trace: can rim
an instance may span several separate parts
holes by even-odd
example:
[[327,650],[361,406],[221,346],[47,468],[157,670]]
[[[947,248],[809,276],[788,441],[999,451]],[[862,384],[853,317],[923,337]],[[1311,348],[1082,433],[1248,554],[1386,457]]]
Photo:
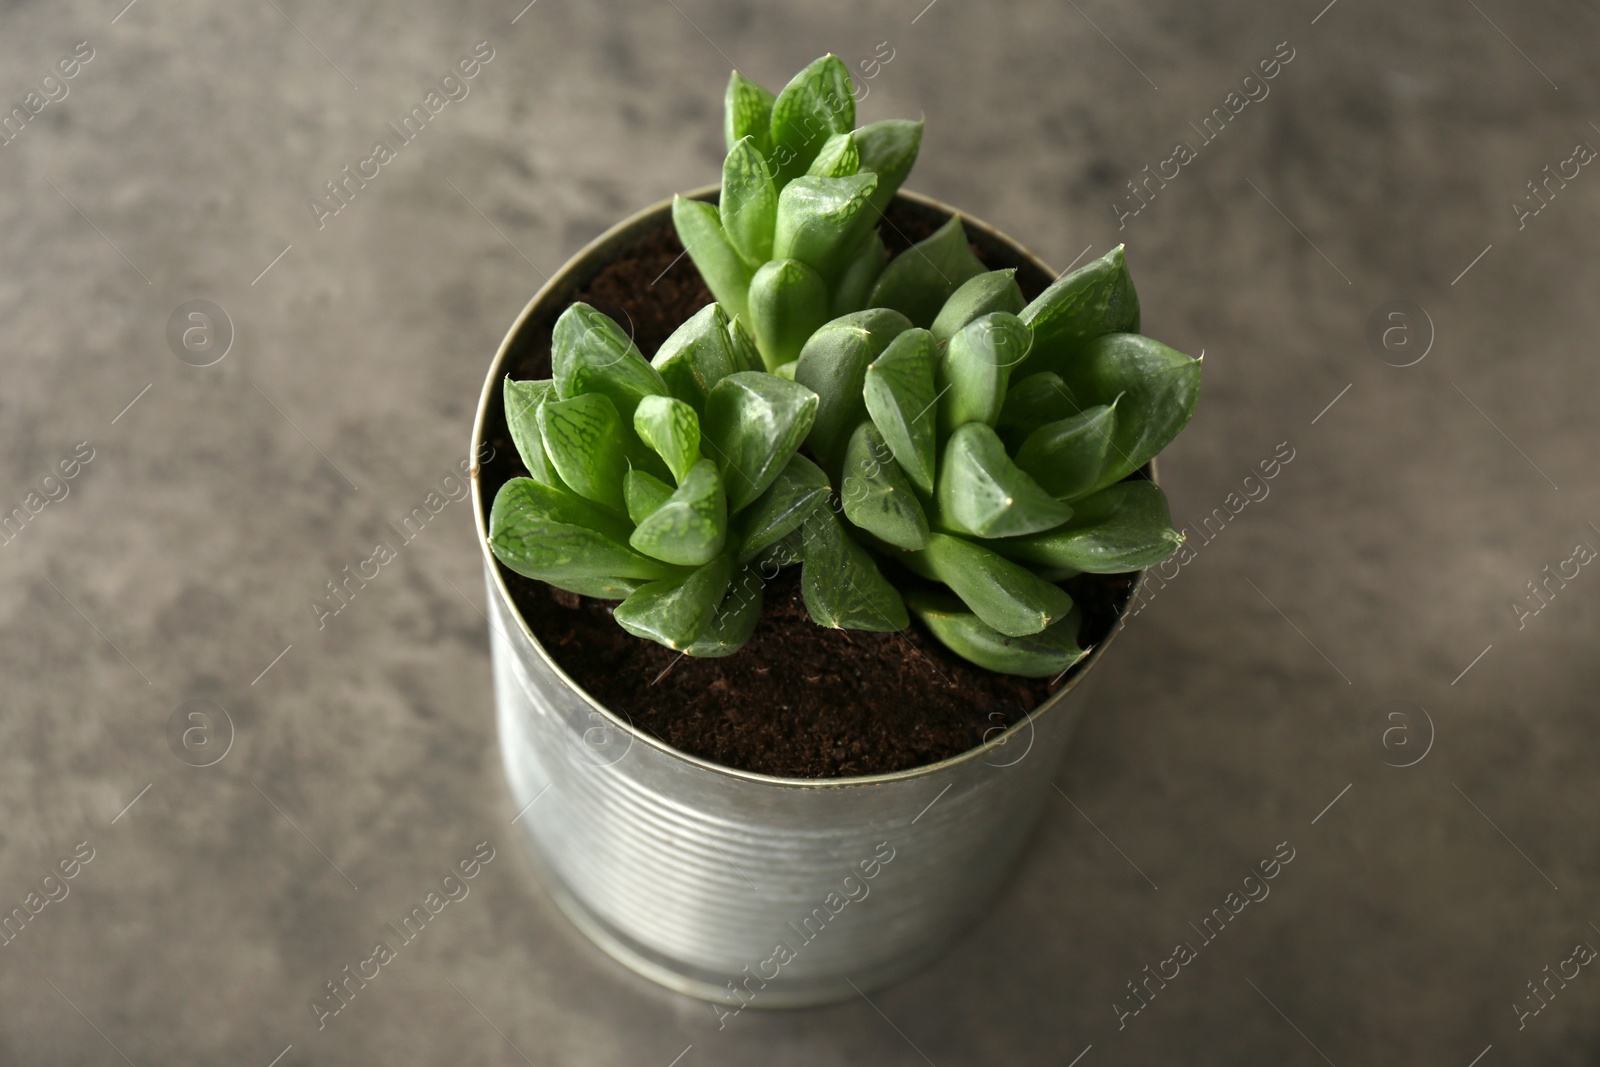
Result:
[[[500,382],[509,353],[534,312],[583,265],[638,228],[671,211],[674,197],[664,199],[619,221],[585,245],[545,281],[519,313],[500,344],[488,370],[474,420],[470,454],[473,509],[478,545],[495,590],[515,617],[521,638],[531,644],[549,671],[614,726],[669,757],[705,771],[757,784],[799,789],[850,788],[911,780],[935,775],[1001,747],[1025,727],[1031,731],[1038,719],[1058,706],[1087,676],[1119,633],[1128,607],[1139,597],[1148,569],[1141,569],[1107,637],[1090,650],[1071,680],[997,736],[943,760],[889,773],[813,779],[770,775],[731,767],[683,751],[638,728],[591,695],[564,670],[533,633],[511,595],[499,563],[488,547],[487,510],[483,498],[478,461],[491,408],[498,400]],[[1030,248],[989,224],[932,197],[900,190],[896,198],[962,218],[963,225],[980,230],[992,239],[1008,245],[1051,278],[1058,275]],[[686,199],[715,200],[721,187],[710,184],[681,195]],[[1147,466],[1149,480],[1159,485],[1155,458]]]

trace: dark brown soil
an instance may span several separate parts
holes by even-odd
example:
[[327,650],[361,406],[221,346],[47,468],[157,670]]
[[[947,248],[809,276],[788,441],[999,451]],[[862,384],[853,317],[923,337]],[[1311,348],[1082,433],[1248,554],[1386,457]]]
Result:
[[[916,625],[899,635],[828,630],[811,622],[802,602],[798,566],[782,573],[766,588],[763,618],[752,640],[735,656],[710,660],[687,657],[626,633],[610,618],[611,603],[570,596],[501,568],[517,607],[551,655],[592,697],[677,749],[738,769],[784,777],[821,778],[889,773],[956,756],[1017,721],[1068,679],[1032,680],[996,674],[959,659]],[[580,282],[570,298],[586,300],[628,328],[647,359],[677,326],[711,300],[669,223],[645,234],[594,277]],[[1132,575],[1082,576],[1062,584],[1084,611],[1082,643],[1098,643],[1108,635],[1132,585]],[[933,232],[944,217],[899,200],[880,229],[892,253]],[[550,371],[548,342],[553,316],[523,331],[524,341],[508,361],[514,379],[548,378]],[[495,458],[484,464],[481,476],[486,504],[504,481],[523,472],[499,415],[488,428]],[[1019,266],[1018,281],[1031,298],[1051,279],[980,241],[973,249],[991,267]]]

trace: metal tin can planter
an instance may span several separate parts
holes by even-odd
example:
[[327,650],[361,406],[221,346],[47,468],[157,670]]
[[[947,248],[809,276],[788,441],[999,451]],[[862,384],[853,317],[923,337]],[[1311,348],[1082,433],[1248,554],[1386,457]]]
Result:
[[[718,1012],[820,1004],[857,995],[910,973],[944,950],[990,903],[1026,841],[1087,699],[1087,683],[1119,627],[1114,627],[1060,690],[1007,730],[955,758],[891,774],[835,779],[786,779],[726,768],[669,747],[586,694],[540,644],[518,611],[485,539],[489,497],[475,470],[474,495],[489,601],[498,727],[509,788],[546,886],[573,922],[613,957],[663,985],[725,1005]],[[649,232],[671,226],[670,203],[662,203],[616,226],[578,254],[538,292],[514,324],[490,368],[473,431],[475,457],[503,418],[500,382],[518,356],[547,341],[554,319],[601,270]],[[968,236],[996,266],[1016,267],[1042,289],[1053,273],[1024,247],[965,215]],[[896,209],[942,221],[956,212],[938,202],[901,192]]]

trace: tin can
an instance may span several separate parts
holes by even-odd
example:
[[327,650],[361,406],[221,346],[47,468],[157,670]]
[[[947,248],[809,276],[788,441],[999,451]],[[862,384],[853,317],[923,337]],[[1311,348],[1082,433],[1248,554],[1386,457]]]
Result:
[[[590,697],[545,650],[517,611],[497,561],[487,549],[487,496],[475,469],[472,488],[488,596],[498,731],[509,789],[544,883],[569,918],[606,952],[639,973],[675,990],[714,1002],[721,1017],[741,1010],[815,1005],[856,996],[907,975],[937,956],[990,905],[1029,837],[1074,729],[1085,710],[1093,669],[1121,627],[1116,625],[1061,689],[1022,719],[969,751],[941,762],[891,774],[833,779],[788,779],[731,769],[673,749]],[[489,370],[474,428],[473,456],[502,417],[501,381],[519,353],[547,341],[555,318],[605,265],[654,228],[671,225],[668,201],[620,223],[580,252],[538,292],[513,325]],[[1046,284],[1054,274],[1027,248],[963,214],[968,237],[992,259]],[[941,221],[957,212],[935,200],[900,192],[901,207]],[[715,187],[691,195],[714,201]]]

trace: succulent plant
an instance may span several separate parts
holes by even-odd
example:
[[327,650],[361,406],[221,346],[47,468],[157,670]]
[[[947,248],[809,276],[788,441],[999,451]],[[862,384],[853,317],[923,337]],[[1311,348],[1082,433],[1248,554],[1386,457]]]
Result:
[[863,549],[849,539],[825,503],[830,488],[824,472],[797,451],[811,429],[819,401],[811,390],[761,369],[749,336],[712,303],[676,330],[650,363],[613,321],[585,303],[575,303],[559,317],[552,334],[552,379],[503,383],[507,426],[528,473],[501,486],[491,509],[489,543],[497,559],[518,573],[579,594],[620,601],[613,616],[629,632],[699,657],[728,655],[748,641],[761,613],[763,570],[795,559],[796,531],[808,523],[808,581],[821,587],[815,601],[838,625],[895,630],[907,624],[904,608]]
[[[928,296],[944,284],[904,285],[892,306],[853,313],[829,322],[805,343],[794,376],[820,399],[807,445],[831,478],[854,536],[908,573],[892,572],[911,610],[944,644],[974,663],[1002,672],[1033,676],[1056,675],[1087,653],[1078,644],[1079,619],[1070,596],[1055,583],[1079,573],[1116,573],[1142,569],[1167,558],[1182,544],[1159,486],[1135,476],[1190,420],[1198,395],[1200,362],[1139,334],[1138,302],[1120,249],[1060,279],[1027,304],[1010,270],[973,273],[938,303]],[[952,253],[939,265],[948,266],[971,254],[958,220],[924,244],[941,243]],[[894,262],[927,263],[912,249]]]
[[883,211],[913,166],[921,143],[922,122],[887,120],[855,129],[855,100],[849,72],[839,58],[828,54],[804,68],[777,96],[735,71],[726,94],[725,127],[727,150],[718,205],[680,197],[674,200],[673,216],[678,234],[718,303],[752,330],[765,368],[776,371],[793,361],[807,338],[831,318],[872,306],[873,291],[889,257],[876,228]]
[[958,216],[891,261],[875,225],[917,157],[922,123],[884,122],[854,130],[854,100],[844,64],[828,55],[808,66],[776,96],[734,72],[726,98],[727,155],[719,204],[676,198],[673,223],[716,300],[675,330],[649,362],[613,321],[582,302],[567,308],[553,329],[551,380],[504,383],[507,424],[528,473],[502,485],[491,509],[489,547],[510,570],[575,593],[619,601],[613,616],[629,632],[696,656],[726,656],[749,640],[761,616],[763,583],[786,565],[801,564],[801,591],[810,616],[824,627],[901,631],[914,615],[952,651],[992,671],[1035,677],[1054,676],[1082,658],[1079,612],[1060,582],[1077,574],[1133,572],[1167,559],[1181,544],[1161,489],[1138,473],[1188,423],[1198,399],[1200,362],[1139,334],[1140,308],[1120,247],[1025,299],[1012,270],[988,270],[973,252]]

